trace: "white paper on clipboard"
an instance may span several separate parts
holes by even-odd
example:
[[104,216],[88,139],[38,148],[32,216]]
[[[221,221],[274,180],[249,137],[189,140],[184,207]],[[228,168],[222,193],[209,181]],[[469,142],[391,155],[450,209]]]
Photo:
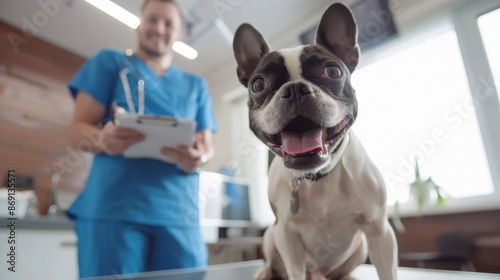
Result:
[[161,147],[176,147],[180,145],[191,146],[194,140],[196,126],[196,122],[192,120],[182,120],[167,116],[151,115],[117,114],[115,120],[118,126],[121,127],[133,129],[138,131],[145,135],[145,139],[142,141],[129,147],[124,153],[124,157],[133,158],[148,158],[160,160],[171,163],[175,163],[172,159],[162,154]]

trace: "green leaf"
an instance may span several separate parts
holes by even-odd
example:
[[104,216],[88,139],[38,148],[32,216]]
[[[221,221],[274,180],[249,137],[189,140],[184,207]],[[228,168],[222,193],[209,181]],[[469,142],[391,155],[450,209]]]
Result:
[[423,180],[420,176],[420,174],[418,162],[415,158],[415,180],[409,185],[411,198],[416,201],[418,208],[419,215],[421,214],[423,209],[424,205],[428,203],[431,197],[431,192],[436,192],[437,198],[435,202],[438,206],[443,206],[446,202],[446,197],[450,197],[449,196],[446,191],[435,183],[430,176],[427,180]]
[[419,181],[420,180],[420,176],[418,162],[416,158],[415,159],[415,181]]

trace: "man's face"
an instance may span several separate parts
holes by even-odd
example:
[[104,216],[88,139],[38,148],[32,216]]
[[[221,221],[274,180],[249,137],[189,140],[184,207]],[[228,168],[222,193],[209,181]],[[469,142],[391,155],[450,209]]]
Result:
[[141,23],[137,29],[139,43],[139,47],[150,56],[161,56],[166,54],[171,51],[172,44],[181,38],[181,18],[179,10],[174,4],[157,1],[150,1],[143,9]]

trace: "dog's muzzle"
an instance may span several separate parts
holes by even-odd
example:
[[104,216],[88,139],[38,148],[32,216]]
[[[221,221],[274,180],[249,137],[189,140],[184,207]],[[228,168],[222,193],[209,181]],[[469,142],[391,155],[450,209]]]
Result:
[[287,167],[297,169],[306,169],[313,168],[324,162],[343,138],[346,132],[352,123],[352,118],[347,116],[339,123],[333,127],[325,128],[321,127],[311,120],[300,115],[295,118],[279,133],[271,135],[267,135],[267,145],[277,154],[283,157]]

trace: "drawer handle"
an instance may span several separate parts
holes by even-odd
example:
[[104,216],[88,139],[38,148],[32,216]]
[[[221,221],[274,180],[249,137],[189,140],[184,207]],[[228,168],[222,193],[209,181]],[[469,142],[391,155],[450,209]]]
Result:
[[77,243],[76,245],[76,241],[62,241],[60,244],[61,247],[76,247]]

